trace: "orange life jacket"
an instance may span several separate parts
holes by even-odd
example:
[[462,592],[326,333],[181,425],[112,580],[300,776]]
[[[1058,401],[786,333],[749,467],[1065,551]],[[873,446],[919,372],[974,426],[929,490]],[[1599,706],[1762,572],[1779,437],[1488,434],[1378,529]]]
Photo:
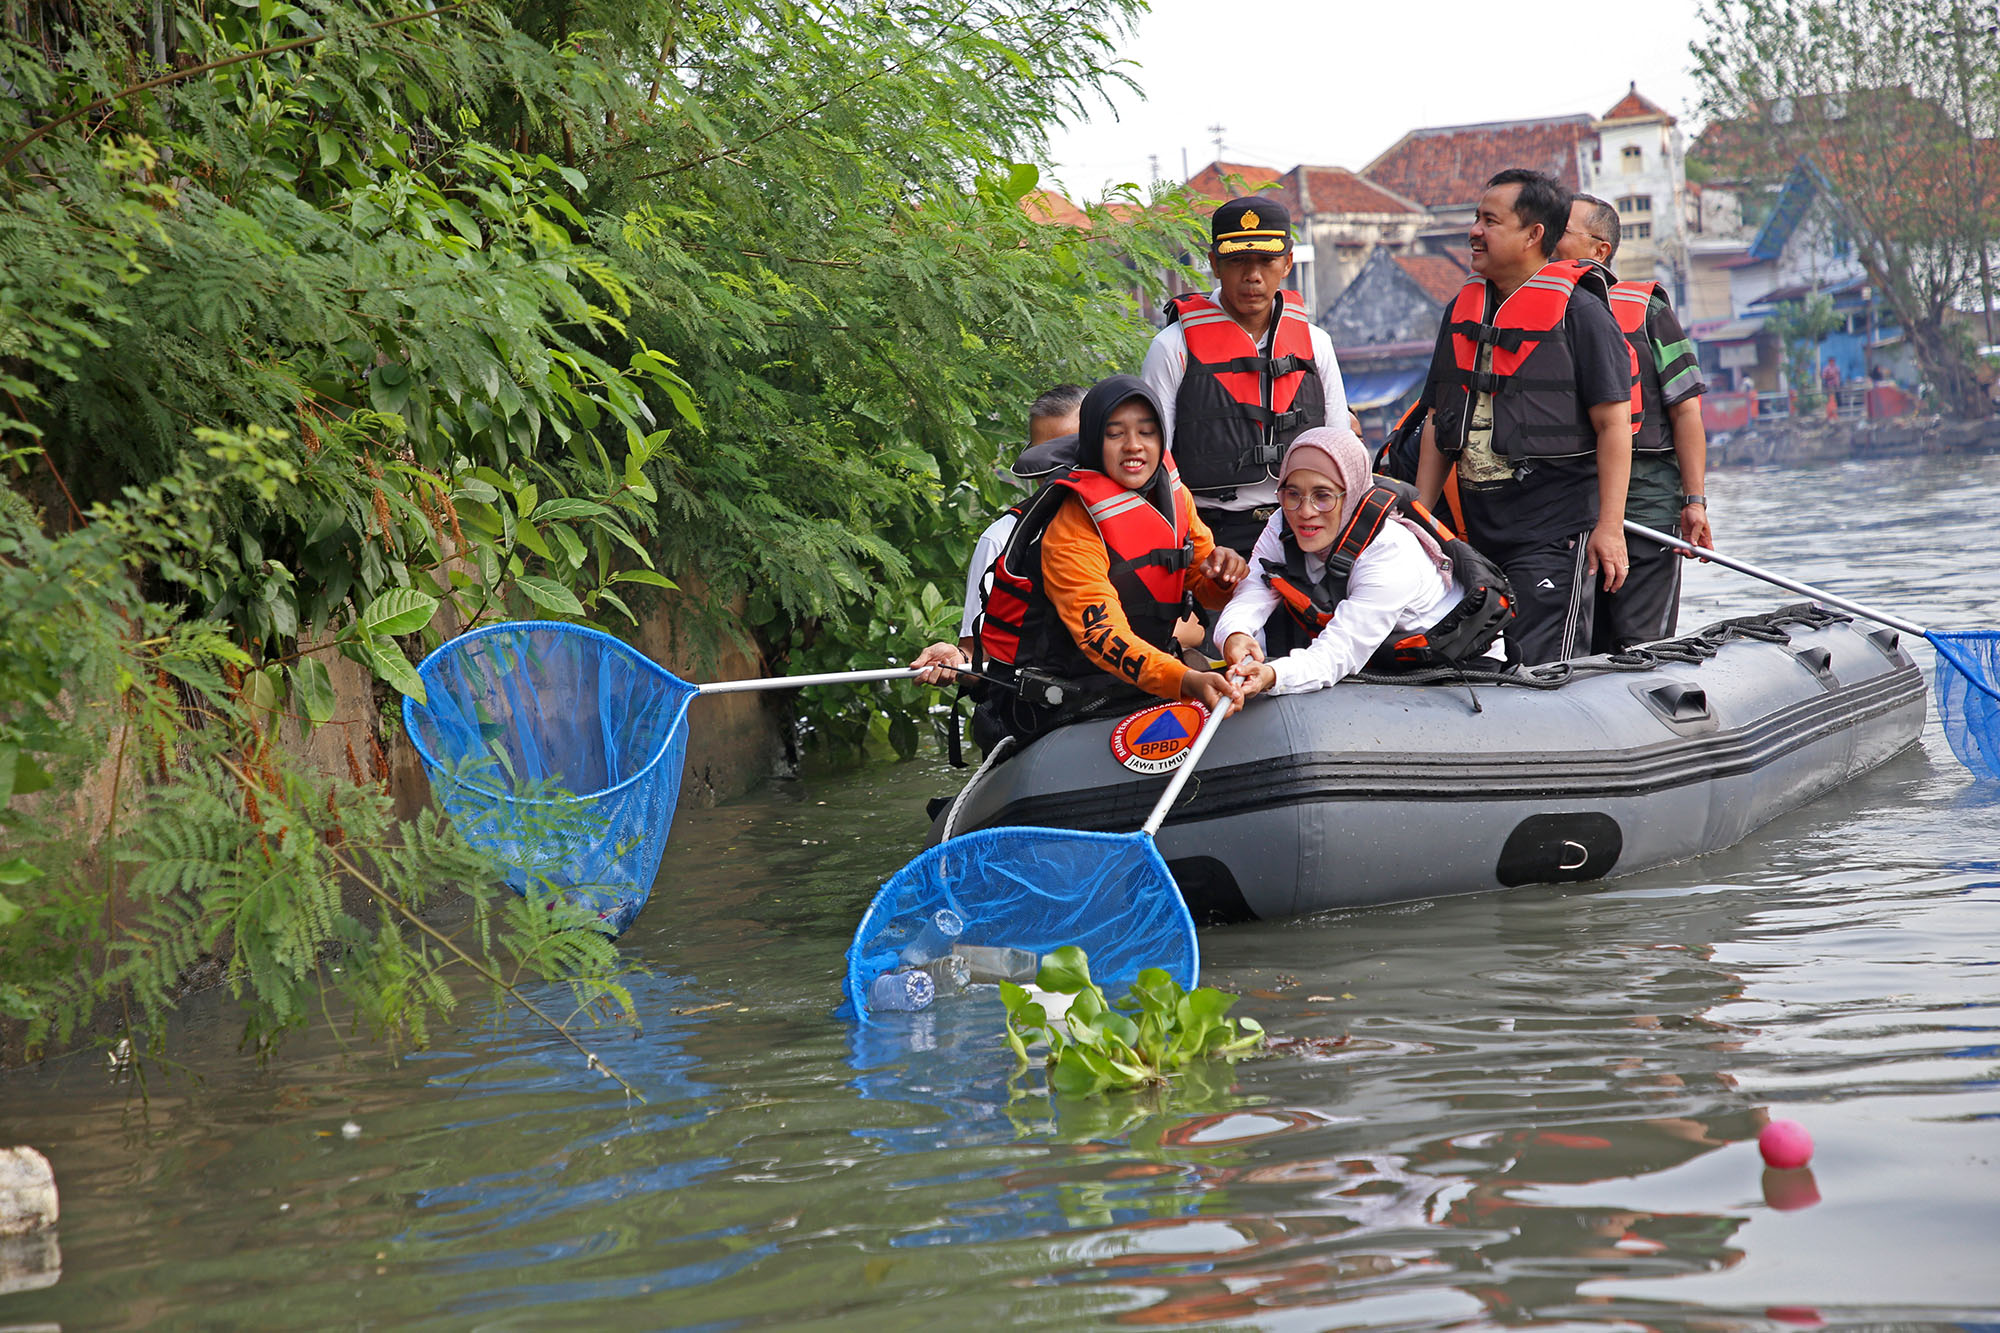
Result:
[[[1110,556],[1110,580],[1132,629],[1154,647],[1168,648],[1187,599],[1184,574],[1192,559],[1192,543],[1174,474],[1164,463],[1160,472],[1144,491],[1130,491],[1102,472],[1081,468],[1047,482],[1022,508],[1019,520],[994,565],[994,579],[983,600],[978,636],[983,657],[1003,668],[1030,668],[1059,677],[1089,677],[1102,669],[1084,654],[1046,594],[1041,571],[1041,541],[1052,518],[1071,494],[1081,498]],[[1128,646],[1113,639],[1101,647],[1107,657],[1125,659]],[[1168,519],[1148,496],[1163,492],[1173,516]],[[1136,683],[1139,661],[1131,656],[1128,677]],[[1100,633],[1111,637],[1108,624]],[[1100,631],[1086,625],[1086,634]]]
[[1665,301],[1664,289],[1656,282],[1635,280],[1616,282],[1608,292],[1611,309],[1634,354],[1640,388],[1633,404],[1633,449],[1640,453],[1660,453],[1672,450],[1672,438],[1666,426],[1660,375],[1647,326],[1650,305],[1655,296]]
[[[1487,317],[1492,288],[1485,278],[1473,274],[1461,288],[1448,317],[1455,369],[1437,388],[1437,447],[1449,458],[1457,457],[1465,447],[1477,394],[1492,394],[1495,452],[1510,463],[1591,455],[1596,449],[1596,434],[1575,389],[1575,367],[1563,329],[1571,298],[1580,289],[1609,304],[1609,283],[1604,269],[1593,262],[1556,260],[1545,265]],[[1637,357],[1630,357],[1634,411],[1641,407]],[[1492,346],[1491,370],[1478,371],[1479,348]]]
[[1287,523],[1280,527],[1283,562],[1264,561],[1266,583],[1279,598],[1280,606],[1265,624],[1266,652],[1272,658],[1309,644],[1325,627],[1346,594],[1355,561],[1398,512],[1425,527],[1452,564],[1452,578],[1462,592],[1461,601],[1429,630],[1419,631],[1382,646],[1368,664],[1378,670],[1455,664],[1480,656],[1515,617],[1511,587],[1499,567],[1444,526],[1421,504],[1412,485],[1380,477],[1363,497],[1354,514],[1327,553],[1324,577],[1315,585],[1308,576],[1304,553]]
[[1266,356],[1239,324],[1205,294],[1183,294],[1167,302],[1168,319],[1180,323],[1187,348],[1187,364],[1176,395],[1174,433],[1169,445],[1187,486],[1196,492],[1216,492],[1273,480],[1285,447],[1303,430],[1326,424],[1324,387],[1317,374],[1311,336],[1312,327],[1299,292],[1281,291],[1270,355]]

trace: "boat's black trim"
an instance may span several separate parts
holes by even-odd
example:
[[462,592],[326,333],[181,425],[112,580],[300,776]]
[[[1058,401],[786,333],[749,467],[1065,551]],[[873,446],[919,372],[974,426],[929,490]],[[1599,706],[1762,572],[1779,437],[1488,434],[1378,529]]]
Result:
[[[1277,756],[1196,774],[1196,792],[1167,823],[1205,821],[1274,808],[1336,800],[1372,802],[1613,799],[1638,797],[1754,772],[1799,749],[1858,724],[1923,701],[1926,687],[1921,671],[1912,665],[1797,702],[1741,728],[1660,742],[1643,747],[1582,755],[1565,751],[1522,751],[1477,758],[1316,752]],[[1035,825],[1106,831],[1129,830],[1157,799],[1159,784],[1155,778],[1093,789],[1040,794],[1010,802],[979,825]]]

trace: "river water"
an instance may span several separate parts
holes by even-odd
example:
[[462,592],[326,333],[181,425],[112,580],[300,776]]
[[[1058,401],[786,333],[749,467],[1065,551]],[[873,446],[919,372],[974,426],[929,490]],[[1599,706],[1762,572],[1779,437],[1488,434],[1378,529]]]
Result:
[[[191,1004],[174,1046],[189,1074],[153,1073],[147,1103],[95,1053],[0,1077],[0,1143],[34,1143],[53,1159],[62,1189],[59,1281],[0,1297],[0,1327],[900,1328],[1638,1328],[1963,1327],[2000,1322],[2000,792],[1967,779],[1932,723],[1920,747],[1721,854],[1600,886],[1536,889],[1204,932],[1205,981],[1243,993],[1242,1011],[1316,1048],[1187,1077],[1173,1091],[1050,1107],[1037,1072],[1014,1080],[995,1014],[917,1023],[874,1045],[832,1014],[848,935],[876,885],[921,846],[922,800],[959,780],[932,758],[792,781],[677,822],[660,888],[626,942],[651,972],[635,988],[644,1034],[600,1032],[596,1047],[647,1099],[636,1106],[519,1014],[467,1014],[416,1056],[346,1053],[324,1029],[292,1042],[263,1070],[235,1052],[236,1022],[213,995]],[[1721,540],[1738,553],[1941,627],[2000,625],[1999,457],[1724,472],[1710,479]],[[1691,570],[1683,628],[1775,605],[1778,594],[1723,570]],[[1767,1115],[1802,1121],[1818,1142],[1810,1173],[1765,1176],[1754,1140]]]

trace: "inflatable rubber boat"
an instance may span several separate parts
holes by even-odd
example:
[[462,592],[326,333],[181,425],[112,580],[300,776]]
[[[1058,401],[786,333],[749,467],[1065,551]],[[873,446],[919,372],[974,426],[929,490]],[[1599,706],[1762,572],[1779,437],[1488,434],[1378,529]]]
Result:
[[[1222,727],[1157,842],[1198,924],[1214,924],[1535,884],[1588,881],[1671,863],[1734,845],[1764,823],[1875,767],[1917,740],[1926,718],[1925,680],[1893,629],[1868,630],[1840,614],[1803,603],[1619,654],[1562,662],[1515,675],[1436,673],[1410,678],[1364,675],[1311,694],[1258,698]],[[1203,718],[1199,704],[1163,703],[1063,727],[1016,750],[1005,741],[933,825],[932,840],[1003,824],[1121,832],[1137,828]]]

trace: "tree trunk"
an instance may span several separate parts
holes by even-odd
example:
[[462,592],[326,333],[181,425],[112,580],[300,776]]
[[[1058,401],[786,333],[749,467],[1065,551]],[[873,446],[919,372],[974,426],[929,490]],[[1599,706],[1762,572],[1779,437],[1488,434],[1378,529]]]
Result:
[[1984,389],[1953,345],[1952,337],[1939,318],[1905,322],[1905,336],[1910,339],[1913,351],[1947,414],[1958,419],[1977,420],[1990,416],[1992,405]]

